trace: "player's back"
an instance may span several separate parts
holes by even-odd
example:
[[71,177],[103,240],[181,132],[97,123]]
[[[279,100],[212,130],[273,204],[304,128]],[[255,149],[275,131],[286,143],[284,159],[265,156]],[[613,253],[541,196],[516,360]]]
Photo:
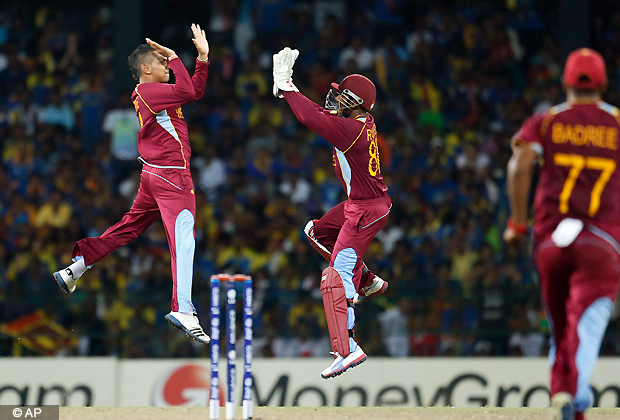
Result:
[[559,221],[567,217],[579,219],[600,227],[614,226],[620,222],[620,161],[619,138],[620,124],[618,120],[620,113],[618,109],[602,101],[590,101],[581,103],[567,103],[554,107],[545,115],[540,117],[540,143],[543,149],[543,162],[535,200],[535,234],[545,234],[554,229]]

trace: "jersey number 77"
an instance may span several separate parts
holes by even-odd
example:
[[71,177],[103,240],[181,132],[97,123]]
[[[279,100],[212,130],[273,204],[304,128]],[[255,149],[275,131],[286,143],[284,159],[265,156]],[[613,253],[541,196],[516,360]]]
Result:
[[569,201],[577,180],[583,168],[602,171],[601,172],[592,189],[588,215],[593,218],[598,212],[600,205],[600,198],[605,187],[614,172],[616,168],[616,163],[613,159],[585,156],[574,154],[568,154],[558,153],[554,155],[554,163],[559,166],[569,166],[570,170],[559,198],[559,207],[560,213],[564,214],[568,213],[569,207]]

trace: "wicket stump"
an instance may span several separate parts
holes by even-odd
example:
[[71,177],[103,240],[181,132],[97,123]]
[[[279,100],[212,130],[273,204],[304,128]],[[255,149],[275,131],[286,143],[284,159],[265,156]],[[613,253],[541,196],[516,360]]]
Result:
[[226,282],[226,311],[225,322],[227,322],[227,384],[226,419],[233,419],[235,415],[236,357],[236,312],[235,308],[237,295],[235,286],[236,282],[243,282],[243,327],[244,349],[243,398],[243,419],[252,419],[252,413],[252,338],[253,332],[252,309],[253,292],[252,285],[252,277],[240,274],[231,275],[227,274],[219,274],[210,277],[211,293],[211,345],[210,349],[211,367],[210,420],[219,419],[219,365],[220,347],[219,343],[220,333],[220,282]]

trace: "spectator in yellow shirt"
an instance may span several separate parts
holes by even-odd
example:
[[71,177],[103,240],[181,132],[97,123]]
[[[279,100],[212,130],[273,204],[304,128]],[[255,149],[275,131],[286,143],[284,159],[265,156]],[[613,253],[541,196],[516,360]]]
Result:
[[68,227],[71,218],[72,212],[71,206],[65,200],[64,202],[60,192],[55,191],[52,195],[49,201],[41,206],[36,216],[35,225],[38,227],[47,227],[47,226],[60,229]]

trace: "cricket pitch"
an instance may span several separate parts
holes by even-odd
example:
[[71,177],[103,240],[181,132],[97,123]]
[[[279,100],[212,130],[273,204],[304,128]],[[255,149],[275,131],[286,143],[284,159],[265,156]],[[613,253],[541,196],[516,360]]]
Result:
[[[548,408],[440,408],[432,407],[428,408],[412,407],[322,407],[318,408],[306,407],[253,407],[253,420],[385,420],[459,420],[463,419],[498,420],[512,420],[531,419],[552,420],[552,411]],[[180,420],[209,420],[209,412],[208,407],[171,407],[167,408],[151,407],[60,407],[60,420]],[[586,414],[587,420],[605,420],[620,419],[620,408],[605,408],[603,409],[591,409]],[[223,406],[220,410],[220,419],[225,420],[225,411]],[[241,419],[241,409],[237,408],[236,419]]]

